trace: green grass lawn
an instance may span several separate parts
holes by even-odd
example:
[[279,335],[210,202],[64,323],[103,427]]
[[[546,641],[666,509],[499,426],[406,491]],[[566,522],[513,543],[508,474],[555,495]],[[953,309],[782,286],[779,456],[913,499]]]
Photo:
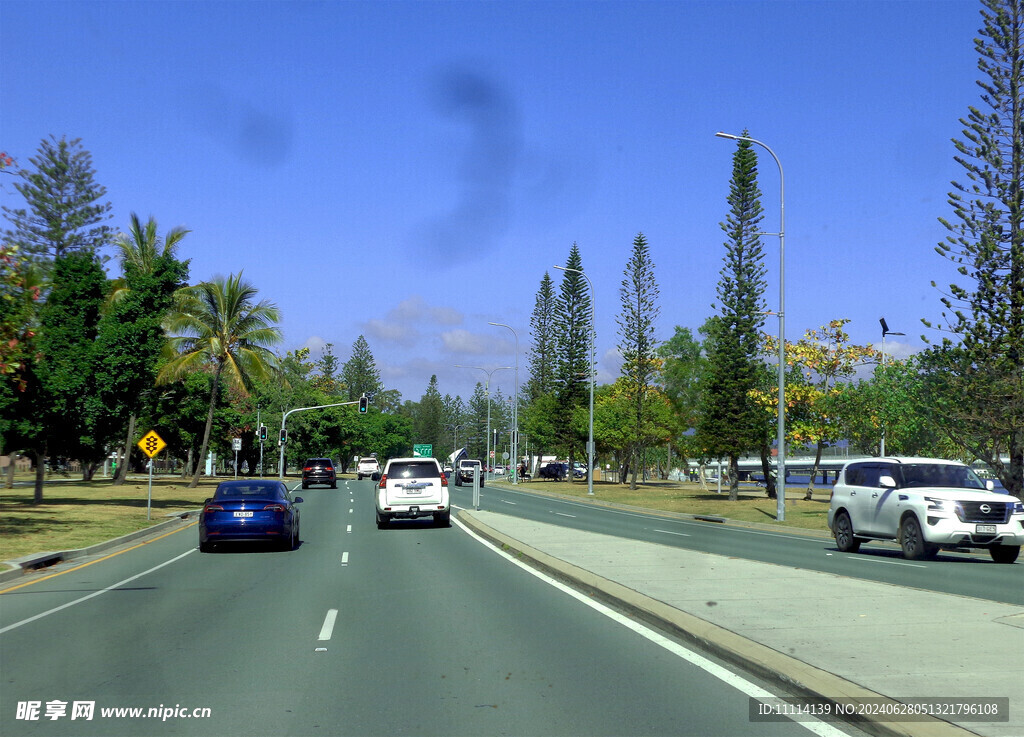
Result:
[[[32,504],[33,490],[30,485],[0,490],[0,562],[31,554],[82,548],[166,521],[170,513],[198,509],[211,494],[219,479],[202,480],[197,488],[191,489],[178,477],[158,477],[154,479],[151,518],[147,522],[147,497],[148,479],[134,477],[121,487],[113,487],[108,479],[86,483],[56,478],[45,484],[43,504]],[[633,490],[627,485],[598,480],[594,485],[595,501],[663,511],[724,517],[732,520],[825,531],[828,506],[827,489],[820,489],[813,500],[803,501],[803,490],[789,488],[784,522],[776,522],[776,501],[766,498],[762,489],[743,489],[739,501],[729,502],[726,492],[720,495],[689,482],[650,481]],[[522,491],[532,490],[587,499],[587,483],[533,481],[519,486]],[[17,481],[30,481],[32,476],[19,474]]]

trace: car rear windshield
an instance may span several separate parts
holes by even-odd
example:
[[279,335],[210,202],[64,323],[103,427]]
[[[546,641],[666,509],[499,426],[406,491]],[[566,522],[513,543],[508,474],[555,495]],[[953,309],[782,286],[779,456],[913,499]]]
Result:
[[250,482],[238,484],[230,483],[218,485],[214,495],[214,499],[235,499],[239,498],[282,499],[284,495],[281,484],[275,482],[269,483]]
[[308,459],[305,464],[307,466],[315,466],[313,465],[328,467],[332,467],[333,465],[331,459],[316,458],[312,459]]
[[393,464],[388,470],[388,476],[391,478],[440,478],[440,472],[436,463],[432,462],[403,462]]

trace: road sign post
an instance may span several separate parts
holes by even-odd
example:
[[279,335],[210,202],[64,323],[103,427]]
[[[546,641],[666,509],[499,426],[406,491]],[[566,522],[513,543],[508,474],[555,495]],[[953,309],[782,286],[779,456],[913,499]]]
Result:
[[147,505],[147,520],[151,520],[152,481],[153,479],[153,463],[155,456],[167,445],[155,431],[150,430],[138,443],[138,447],[149,457],[149,475]]
[[238,473],[238,454],[242,446],[242,442],[241,438],[233,438],[232,445],[234,453],[234,478],[237,479]]

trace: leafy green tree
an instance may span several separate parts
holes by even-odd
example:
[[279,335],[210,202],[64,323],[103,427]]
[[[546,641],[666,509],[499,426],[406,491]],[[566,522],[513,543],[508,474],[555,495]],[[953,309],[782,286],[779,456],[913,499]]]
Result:
[[95,182],[91,155],[80,146],[81,139],[51,138],[42,140],[37,156],[29,159],[35,170],[22,169],[18,172],[23,182],[13,185],[26,201],[27,209],[1,208],[14,228],[4,232],[9,243],[18,245],[24,253],[41,262],[47,263],[73,251],[97,252],[99,248],[108,244],[113,234],[112,229],[103,223],[110,218],[111,203],[101,201],[107,190]]
[[963,140],[953,140],[957,150],[956,161],[964,168],[968,183],[954,183],[949,199],[956,221],[941,220],[951,235],[935,249],[954,264],[968,285],[951,284],[942,301],[945,308],[940,326],[953,335],[923,356],[941,420],[954,441],[970,455],[988,463],[1011,494],[1024,494],[1024,103],[1024,3],[1020,0],[982,0],[984,24],[975,40],[984,110],[972,106],[963,120]]
[[660,310],[657,302],[659,291],[647,241],[640,232],[634,239],[632,255],[625,269],[619,292],[622,311],[617,319],[621,341],[618,347],[623,358],[622,375],[624,388],[633,407],[630,425],[633,430],[632,446],[629,454],[634,458],[631,488],[636,490],[638,465],[650,433],[644,429],[650,422],[654,383],[659,375],[662,363],[657,353],[658,342],[655,336],[655,326]]
[[92,464],[104,455],[102,443],[97,441],[95,429],[85,408],[87,400],[94,390],[93,360],[100,310],[106,295],[107,279],[97,259],[90,251],[67,252],[55,261],[52,272],[54,283],[40,312],[39,356],[36,369],[39,379],[38,415],[34,419],[44,431],[41,435],[42,445],[36,444],[37,467],[35,501],[42,501],[42,467],[44,456],[82,459],[87,479],[91,477]]
[[[221,377],[244,393],[258,379],[266,379],[276,368],[278,360],[269,348],[283,340],[277,324],[279,317],[278,308],[265,299],[254,303],[258,290],[243,280],[240,272],[225,279],[220,277],[181,291],[182,299],[167,319],[169,359],[158,374],[158,382],[162,383],[179,379],[193,372],[203,370],[211,372],[208,415],[199,456],[200,463],[205,458],[209,444],[214,412],[218,402]],[[198,486],[200,472],[198,466],[189,488]]]
[[708,368],[701,394],[702,404],[697,429],[698,441],[703,455],[709,458],[728,458],[730,472],[729,500],[738,500],[738,460],[743,453],[760,447],[763,442],[763,412],[749,396],[758,385],[760,357],[760,330],[764,320],[765,271],[759,225],[763,217],[757,180],[757,157],[750,141],[739,140],[733,159],[733,170],[728,201],[730,208],[729,216],[721,226],[726,235],[724,263],[717,288],[719,314],[706,324],[709,330],[707,344]]
[[163,322],[172,306],[176,292],[187,284],[189,263],[176,259],[177,246],[189,231],[183,228],[172,228],[163,238],[159,235],[157,222],[151,216],[144,226],[138,216],[131,213],[129,234],[121,234],[115,239],[123,275],[116,282],[98,330],[96,358],[97,391],[92,397],[92,414],[100,419],[104,440],[121,431],[124,441],[123,461],[118,467],[114,486],[125,482],[136,440],[136,419],[146,404],[153,401],[157,371],[165,341]]

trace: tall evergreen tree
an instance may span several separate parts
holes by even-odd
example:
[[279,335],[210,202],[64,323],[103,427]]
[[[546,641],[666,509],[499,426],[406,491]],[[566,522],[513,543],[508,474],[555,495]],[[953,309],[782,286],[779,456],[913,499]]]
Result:
[[5,231],[7,239],[21,248],[24,253],[45,264],[69,252],[82,250],[93,254],[101,247],[107,245],[113,236],[112,228],[102,223],[110,218],[111,203],[101,201],[107,190],[95,182],[91,154],[80,147],[80,139],[51,138],[42,140],[37,156],[29,159],[35,170],[22,169],[19,174],[23,181],[13,186],[25,199],[28,209],[1,208],[14,229]]
[[425,392],[419,401],[414,419],[415,443],[420,444],[430,444],[435,446],[435,456],[444,457],[441,453],[441,443],[444,433],[444,405],[442,397],[439,391],[437,376],[432,374]]
[[541,281],[535,300],[535,304],[530,320],[530,331],[532,339],[532,345],[528,353],[528,395],[533,398],[552,393],[555,387],[554,380],[558,337],[555,333],[555,321],[556,299],[553,282],[547,270]]
[[583,271],[582,259],[578,246],[574,242],[565,266],[575,271],[565,271],[555,303],[554,332],[558,340],[555,361],[555,374],[554,378],[558,409],[555,428],[558,439],[559,451],[566,453],[571,461],[576,454],[582,451],[585,438],[578,433],[573,418],[576,409],[588,401],[588,383],[592,372],[591,351],[591,296],[587,279],[577,271]]
[[724,262],[717,288],[719,314],[707,322],[708,370],[701,395],[702,403],[697,429],[699,445],[705,458],[728,458],[730,470],[730,500],[738,499],[738,459],[745,452],[758,449],[763,444],[763,412],[748,395],[758,387],[760,374],[760,329],[764,321],[765,271],[759,225],[763,217],[757,178],[757,157],[750,141],[740,140],[733,158],[733,170],[728,202],[730,209],[727,219],[721,226],[726,235]]
[[649,393],[660,371],[661,361],[657,353],[658,342],[655,336],[655,324],[660,312],[658,303],[659,291],[647,241],[641,232],[634,238],[632,255],[625,269],[619,292],[622,311],[617,319],[620,337],[619,350],[623,358],[622,372],[624,389],[633,409],[631,420],[632,441],[630,445],[632,460],[630,464],[632,469],[631,488],[636,489],[637,471],[645,444],[649,441],[642,429],[649,423],[650,415]]
[[936,417],[955,443],[993,468],[1010,494],[1024,493],[1024,0],[983,0],[983,25],[975,42],[985,111],[972,106],[962,121],[964,140],[953,140],[957,150],[956,161],[964,168],[968,183],[954,183],[949,199],[956,221],[941,220],[951,235],[935,249],[955,264],[959,275],[968,281],[967,287],[952,283],[942,301],[945,308],[940,326],[954,335],[926,355]]
[[380,374],[365,336],[361,335],[353,342],[350,359],[343,366],[341,376],[346,389],[349,401],[357,400],[364,394],[371,398],[383,388],[380,379]]

